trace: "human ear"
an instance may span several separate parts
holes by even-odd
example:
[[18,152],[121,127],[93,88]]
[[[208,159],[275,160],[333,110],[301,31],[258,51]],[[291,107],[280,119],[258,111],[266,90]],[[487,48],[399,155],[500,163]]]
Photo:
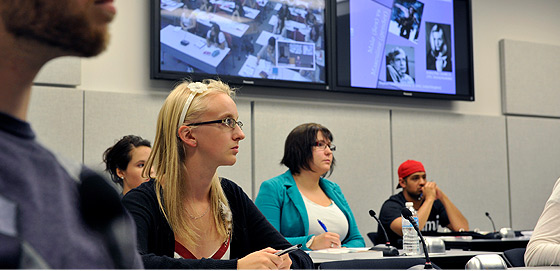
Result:
[[118,177],[122,179],[124,179],[124,175],[123,171],[119,168],[116,168],[116,172]]
[[197,143],[196,139],[192,132],[192,128],[187,126],[181,126],[178,131],[178,136],[182,142],[183,142],[189,146],[192,147],[196,147]]
[[399,178],[399,183],[402,188],[404,188],[406,185],[406,180],[402,179],[404,178]]

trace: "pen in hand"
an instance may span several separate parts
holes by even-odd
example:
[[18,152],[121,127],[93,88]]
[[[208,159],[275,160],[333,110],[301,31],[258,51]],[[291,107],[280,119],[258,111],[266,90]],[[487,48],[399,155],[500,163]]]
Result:
[[323,229],[325,232],[328,232],[327,228],[323,222],[321,220],[317,219],[317,220],[319,224]]
[[302,244],[297,244],[290,247],[280,251],[278,251],[275,253],[274,254],[278,256],[281,256],[287,253],[289,253],[299,249],[300,247],[301,249]]

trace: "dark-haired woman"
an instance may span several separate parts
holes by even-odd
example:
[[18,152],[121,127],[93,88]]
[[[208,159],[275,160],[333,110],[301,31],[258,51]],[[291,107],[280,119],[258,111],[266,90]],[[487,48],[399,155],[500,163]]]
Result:
[[142,171],[151,151],[151,145],[149,141],[134,135],[125,136],[112,146],[107,149],[103,154],[103,159],[106,165],[106,171],[109,172],[113,181],[121,186],[122,188],[123,195],[132,189],[137,187],[142,183],[148,180],[147,176],[142,176]]
[[209,31],[208,29],[206,40],[207,40],[207,45],[208,47],[215,46],[221,49],[225,49],[227,47],[227,43],[225,35],[221,30],[219,25],[216,23],[212,22],[212,26]]
[[289,168],[285,173],[262,183],[255,204],[267,218],[284,236],[291,244],[303,244],[303,249],[312,250],[345,247],[364,247],[365,243],[358,229],[352,212],[339,186],[323,177],[332,172],[335,160],[332,153],[336,148],[332,143],[333,137],[330,131],[322,125],[313,123],[307,123],[298,126],[291,131],[286,140],[284,154],[281,163]]

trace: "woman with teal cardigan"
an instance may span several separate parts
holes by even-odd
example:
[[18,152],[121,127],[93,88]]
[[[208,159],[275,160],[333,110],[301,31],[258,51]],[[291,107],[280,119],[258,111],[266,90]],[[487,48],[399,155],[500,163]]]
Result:
[[302,249],[309,250],[343,247],[364,247],[365,243],[359,231],[353,214],[339,186],[323,177],[332,172],[335,162],[333,154],[336,148],[332,143],[333,136],[327,128],[319,124],[307,123],[298,126],[291,131],[286,140],[284,156],[281,162],[290,169],[286,172],[262,183],[257,197],[255,201],[256,205],[274,227],[292,244],[303,244]]

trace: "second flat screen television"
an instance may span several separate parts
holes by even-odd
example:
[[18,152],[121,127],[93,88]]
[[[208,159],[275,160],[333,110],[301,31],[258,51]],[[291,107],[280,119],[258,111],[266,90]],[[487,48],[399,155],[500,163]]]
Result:
[[327,89],[326,52],[326,0],[158,0],[153,4],[152,45],[152,78],[177,79],[188,77],[195,79],[219,77],[231,83],[279,86],[298,86],[306,88]]
[[474,100],[472,60],[472,44],[470,18],[470,2],[466,0],[337,0],[336,37],[337,69],[335,89],[345,91],[462,100]]

